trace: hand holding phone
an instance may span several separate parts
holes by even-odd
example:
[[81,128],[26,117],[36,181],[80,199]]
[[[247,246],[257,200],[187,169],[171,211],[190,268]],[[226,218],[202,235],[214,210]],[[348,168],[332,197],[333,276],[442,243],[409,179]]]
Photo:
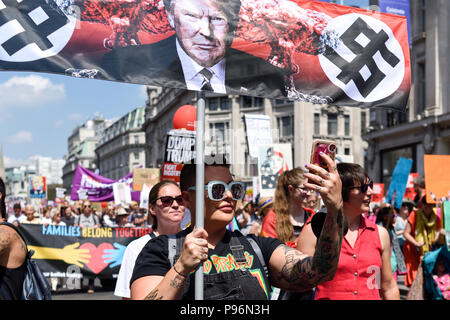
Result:
[[310,163],[315,164],[327,170],[328,170],[328,167],[326,162],[321,159],[320,155],[321,152],[328,155],[333,161],[335,160],[336,150],[336,144],[334,141],[328,140],[316,140],[313,142],[312,149]]

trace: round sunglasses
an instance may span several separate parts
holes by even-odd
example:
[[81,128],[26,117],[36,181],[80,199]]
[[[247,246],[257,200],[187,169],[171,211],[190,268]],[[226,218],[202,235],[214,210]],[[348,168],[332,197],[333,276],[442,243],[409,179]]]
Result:
[[[233,200],[242,200],[244,197],[246,188],[243,182],[237,181],[233,181],[228,184],[222,181],[211,181],[205,186],[205,190],[207,190],[209,199],[216,201],[224,200],[225,196],[225,192],[228,190],[231,192]],[[186,190],[196,190],[196,186],[192,186]]]
[[161,202],[163,207],[168,207],[172,206],[174,200],[175,201],[179,204],[177,205],[183,205],[183,200],[181,195],[180,195],[175,197],[169,196],[163,196],[156,199],[153,203],[156,203],[157,200],[161,200]]

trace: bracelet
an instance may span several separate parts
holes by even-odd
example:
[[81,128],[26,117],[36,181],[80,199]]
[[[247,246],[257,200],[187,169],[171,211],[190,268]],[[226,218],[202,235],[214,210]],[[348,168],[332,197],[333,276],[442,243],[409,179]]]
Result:
[[184,278],[187,278],[188,275],[185,275],[177,271],[175,267],[175,263],[173,266],[173,268],[176,273]]

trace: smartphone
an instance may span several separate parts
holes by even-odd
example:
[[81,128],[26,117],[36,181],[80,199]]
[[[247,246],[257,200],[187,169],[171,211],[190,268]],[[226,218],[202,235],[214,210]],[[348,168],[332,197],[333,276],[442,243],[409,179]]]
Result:
[[323,168],[327,170],[328,168],[327,164],[320,156],[320,152],[324,152],[323,153],[328,155],[333,161],[335,160],[336,150],[336,144],[334,141],[328,140],[316,140],[313,142],[312,149],[310,163],[318,165]]

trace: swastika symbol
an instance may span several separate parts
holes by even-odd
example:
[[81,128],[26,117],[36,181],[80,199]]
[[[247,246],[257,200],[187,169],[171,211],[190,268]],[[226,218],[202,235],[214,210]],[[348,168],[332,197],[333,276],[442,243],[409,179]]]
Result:
[[[345,45],[357,56],[353,61],[348,62],[339,55],[334,49],[330,48],[324,55],[338,67],[341,69],[341,73],[336,77],[347,85],[352,79],[363,97],[367,97],[386,76],[378,67],[373,57],[378,51],[386,62],[394,67],[401,61],[389,50],[385,44],[389,38],[384,29],[377,33],[362,19],[358,18],[344,34],[340,38]],[[370,72],[370,76],[365,80],[360,71],[366,66]],[[369,40],[364,46],[356,40],[362,34]]]
[[339,38],[339,45],[332,47],[328,47],[324,54],[318,56],[322,69],[332,83],[344,91],[347,96],[356,102],[373,102],[382,100],[393,94],[400,86],[404,80],[406,69],[404,49],[389,26],[384,22],[372,16],[354,13],[334,17],[327,25],[327,30],[336,33]]
[[17,21],[23,29],[23,31],[11,36],[8,40],[4,41],[1,46],[7,54],[11,56],[28,45],[34,43],[43,51],[51,48],[55,45],[48,39],[48,36],[70,22],[65,14],[55,6],[51,6],[44,0],[0,0],[0,27],[13,20]]

